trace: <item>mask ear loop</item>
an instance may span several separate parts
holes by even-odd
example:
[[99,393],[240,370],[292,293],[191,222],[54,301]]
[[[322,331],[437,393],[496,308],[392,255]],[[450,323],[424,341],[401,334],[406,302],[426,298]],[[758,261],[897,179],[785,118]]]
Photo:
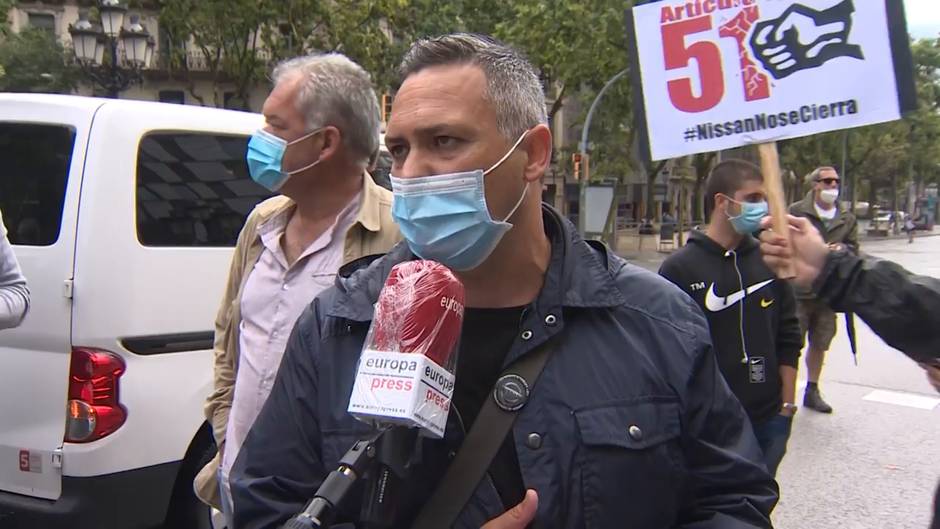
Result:
[[523,140],[528,134],[529,130],[526,130],[506,153],[502,158],[498,160],[495,164],[485,171],[483,172],[484,176],[488,174],[494,170],[502,164],[515,150],[519,146]]
[[515,205],[511,210],[508,215],[504,218],[502,222],[506,222],[513,216],[516,211],[521,205],[526,197],[529,183],[527,181],[521,194],[519,199]]
[[[733,216],[729,215],[726,207],[725,214],[729,220],[734,220],[739,218],[744,215],[743,206],[739,215]],[[740,206],[743,204],[726,195],[722,193],[722,197],[723,196],[729,201],[739,205]]]
[[[490,173],[502,164],[517,148],[528,134],[529,130],[526,130],[517,140],[501,159],[483,173],[484,176]],[[521,205],[523,202],[526,196],[529,183],[527,181],[518,201],[508,214],[502,221],[503,223],[507,222]]]
[[[299,142],[311,137],[321,131],[325,129],[325,127],[322,127],[290,142],[286,143],[285,149],[291,145]],[[319,159],[304,167],[290,171],[285,171],[285,174],[292,175],[302,172],[311,168],[323,161]]]

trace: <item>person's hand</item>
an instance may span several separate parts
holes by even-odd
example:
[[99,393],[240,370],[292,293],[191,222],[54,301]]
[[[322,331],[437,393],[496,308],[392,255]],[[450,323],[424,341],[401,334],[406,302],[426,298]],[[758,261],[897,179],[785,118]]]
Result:
[[528,525],[535,517],[538,505],[538,496],[535,490],[528,489],[522,502],[498,517],[486,523],[481,529],[525,529]]
[[921,367],[927,372],[927,376],[928,380],[935,389],[940,393],[940,364],[932,364],[920,363]]
[[841,243],[831,243],[828,245],[831,251],[840,251],[844,249],[846,247]]
[[795,274],[792,281],[800,286],[809,287],[821,272],[827,256],[831,250],[808,219],[789,215],[787,217],[790,230],[789,239],[785,236],[772,231],[772,218],[768,216],[763,219],[761,225],[765,229],[760,235],[760,248],[766,265],[781,277],[788,263],[792,263]]

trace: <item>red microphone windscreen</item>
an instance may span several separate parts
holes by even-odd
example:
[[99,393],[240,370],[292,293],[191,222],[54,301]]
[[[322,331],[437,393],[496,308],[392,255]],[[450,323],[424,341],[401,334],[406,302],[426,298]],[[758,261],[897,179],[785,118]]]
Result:
[[391,271],[377,301],[369,346],[372,350],[423,354],[441,366],[450,369],[448,362],[457,345],[461,331],[464,309],[464,287],[449,268],[433,261],[417,260],[397,264]]

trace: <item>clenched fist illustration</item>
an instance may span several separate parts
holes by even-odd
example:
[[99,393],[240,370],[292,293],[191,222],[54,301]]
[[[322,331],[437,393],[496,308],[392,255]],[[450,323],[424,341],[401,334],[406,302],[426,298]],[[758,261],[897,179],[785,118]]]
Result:
[[855,10],[853,0],[845,0],[831,8],[821,11],[796,3],[787,8],[779,18],[759,22],[755,27],[750,40],[753,56],[760,60],[766,70],[777,79],[782,79],[799,71],[818,67],[837,57],[849,57],[863,60],[864,56],[860,46],[847,43],[852,27],[852,16]]

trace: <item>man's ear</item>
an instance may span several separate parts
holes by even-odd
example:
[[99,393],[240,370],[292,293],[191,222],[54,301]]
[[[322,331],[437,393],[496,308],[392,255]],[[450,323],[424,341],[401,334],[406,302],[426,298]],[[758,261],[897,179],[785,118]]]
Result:
[[729,201],[728,197],[721,193],[716,193],[714,196],[714,208],[713,213],[727,213],[727,209]]
[[527,159],[524,169],[524,178],[526,182],[536,182],[541,180],[551,162],[552,146],[552,135],[548,126],[544,124],[540,124],[530,129],[521,145],[527,155]]
[[334,156],[339,152],[342,142],[342,134],[340,130],[334,126],[326,126],[321,133],[321,148],[319,156],[319,159],[325,161]]
[[716,193],[713,198],[714,210],[715,211],[717,211],[721,209],[721,205],[723,204],[726,199],[724,197],[721,193]]

